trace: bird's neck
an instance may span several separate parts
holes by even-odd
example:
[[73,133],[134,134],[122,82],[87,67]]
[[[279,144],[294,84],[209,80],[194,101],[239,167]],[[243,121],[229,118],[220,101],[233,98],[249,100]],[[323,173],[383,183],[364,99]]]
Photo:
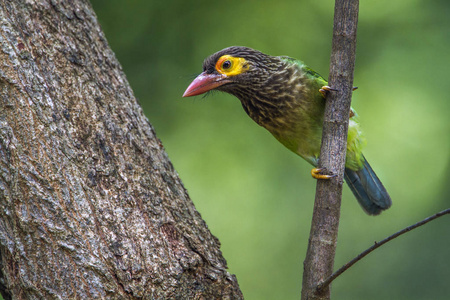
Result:
[[291,119],[296,120],[303,117],[299,115],[308,105],[308,100],[311,96],[313,87],[310,80],[303,71],[298,64],[294,64],[287,62],[283,62],[283,66],[265,78],[265,80],[249,86],[237,87],[230,92],[240,100],[244,109],[247,113],[255,122],[271,131],[277,128],[285,128]]

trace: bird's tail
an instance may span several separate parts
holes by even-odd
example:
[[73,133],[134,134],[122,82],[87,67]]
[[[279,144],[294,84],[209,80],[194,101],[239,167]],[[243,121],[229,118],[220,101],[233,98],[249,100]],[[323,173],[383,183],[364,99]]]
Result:
[[390,196],[377,176],[365,158],[364,159],[364,165],[361,170],[355,171],[346,168],[344,175],[345,180],[362,207],[369,215],[377,215],[391,206],[392,202]]

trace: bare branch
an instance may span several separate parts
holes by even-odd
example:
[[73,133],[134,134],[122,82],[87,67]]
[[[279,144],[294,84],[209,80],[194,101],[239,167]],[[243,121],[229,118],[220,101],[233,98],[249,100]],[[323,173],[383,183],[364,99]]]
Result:
[[316,287],[319,282],[331,275],[333,268],[339,221],[343,179],[347,141],[348,122],[353,84],[353,75],[355,60],[357,23],[359,4],[359,0],[335,0],[333,39],[330,68],[329,85],[336,90],[329,92],[326,103],[322,139],[321,153],[318,167],[323,168],[338,176],[328,180],[319,180],[317,184],[313,216],[307,253],[304,264],[302,299],[330,299],[330,288],[322,289],[320,294],[316,293]]
[[428,223],[429,222],[447,214],[450,214],[450,208],[438,213],[412,225],[401,230],[379,242],[375,242],[372,246],[361,253],[353,259],[347,263],[325,280],[317,286],[317,292],[319,293],[330,284],[335,279],[352,266],[357,262],[376,249],[380,247],[390,241],[410,231]]

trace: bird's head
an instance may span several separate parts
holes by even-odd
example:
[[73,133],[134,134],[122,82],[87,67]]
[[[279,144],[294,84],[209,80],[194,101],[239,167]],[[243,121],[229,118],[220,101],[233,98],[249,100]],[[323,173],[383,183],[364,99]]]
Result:
[[237,95],[244,92],[264,86],[271,75],[281,68],[281,60],[250,48],[234,46],[223,49],[206,58],[203,64],[203,72],[195,78],[193,82],[188,87],[183,95],[185,97],[199,95],[212,90],[218,90]]

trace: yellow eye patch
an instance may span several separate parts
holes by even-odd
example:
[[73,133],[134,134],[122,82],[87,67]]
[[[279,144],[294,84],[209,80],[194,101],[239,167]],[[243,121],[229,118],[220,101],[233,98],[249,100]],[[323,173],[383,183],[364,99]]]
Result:
[[239,57],[235,57],[228,55],[222,55],[218,60],[215,67],[218,72],[225,75],[230,76],[234,76],[242,73],[248,70],[249,69],[249,65],[247,61],[243,58]]

